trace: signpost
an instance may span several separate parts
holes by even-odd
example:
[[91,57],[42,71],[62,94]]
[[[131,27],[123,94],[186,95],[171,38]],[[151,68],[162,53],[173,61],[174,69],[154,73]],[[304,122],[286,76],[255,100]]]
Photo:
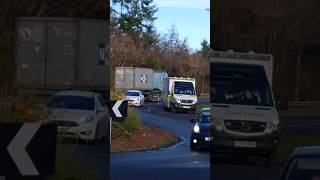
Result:
[[43,125],[39,123],[0,123],[0,176],[3,179],[22,179],[34,177],[36,178],[45,175],[51,175],[55,173],[55,166],[56,144],[56,136],[57,126],[52,124],[48,125]]
[[110,131],[110,146],[111,144],[111,135],[112,123],[112,119],[118,120],[118,121],[126,117],[127,117],[128,102],[127,101],[119,100],[117,101],[110,101],[109,107],[110,117],[110,125],[109,123]]

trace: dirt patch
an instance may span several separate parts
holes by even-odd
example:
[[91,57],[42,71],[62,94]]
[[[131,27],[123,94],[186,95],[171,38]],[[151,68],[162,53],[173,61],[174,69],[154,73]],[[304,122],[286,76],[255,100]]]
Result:
[[177,137],[172,133],[165,131],[161,129],[150,127],[144,126],[131,133],[129,137],[122,137],[112,140],[111,148],[111,152],[125,152],[138,151],[156,149],[169,146],[174,144],[178,142],[179,141]]

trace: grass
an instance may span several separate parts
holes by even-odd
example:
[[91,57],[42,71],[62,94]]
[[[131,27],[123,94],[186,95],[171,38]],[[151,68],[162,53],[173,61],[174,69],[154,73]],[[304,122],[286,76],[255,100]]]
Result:
[[97,180],[98,178],[92,173],[88,171],[84,164],[78,163],[73,155],[74,145],[70,144],[64,144],[58,143],[57,147],[56,164],[56,174],[52,176],[48,176],[44,179],[49,180]]
[[112,139],[118,138],[121,137],[129,137],[131,133],[132,133],[136,130],[143,125],[140,119],[136,114],[132,108],[129,108],[128,111],[128,116],[121,122],[112,122]]
[[295,133],[285,134],[281,136],[278,148],[275,155],[275,159],[277,163],[281,163],[281,164],[285,162],[293,151],[298,147],[305,146],[309,146],[320,145],[320,134],[318,133],[312,132],[314,133]]

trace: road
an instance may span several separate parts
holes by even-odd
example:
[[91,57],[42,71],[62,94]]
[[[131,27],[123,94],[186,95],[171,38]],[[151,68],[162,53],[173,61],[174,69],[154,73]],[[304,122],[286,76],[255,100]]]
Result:
[[[189,147],[188,140],[190,136],[191,126],[189,119],[194,116],[190,114],[176,113],[171,113],[163,111],[161,105],[156,103],[148,103],[143,107],[136,110],[144,123],[151,126],[161,128],[173,132],[183,140],[180,143],[174,146],[156,151],[137,152],[129,153],[112,153],[110,162],[111,172],[111,180],[140,179],[166,180],[173,179],[199,179],[203,180],[210,179],[210,154],[207,152],[190,152]],[[281,166],[271,167],[265,167],[262,160],[256,157],[221,157],[216,160],[212,166],[212,179],[223,180],[271,180],[278,179],[281,172]],[[309,131],[311,127],[316,130],[320,130],[320,121],[308,118],[287,118],[281,122],[280,126],[281,132]],[[202,102],[209,103],[206,100]]]
[[189,149],[189,145],[188,140],[190,136],[192,126],[189,120],[195,116],[191,114],[165,112],[162,109],[161,104],[155,103],[146,103],[144,107],[136,109],[138,113],[144,123],[151,126],[161,128],[172,132],[181,138],[181,142],[171,147],[162,149],[155,151],[138,152],[128,153],[112,153],[111,155],[110,162],[111,180],[124,180],[128,179],[151,180],[176,180],[178,179],[189,180],[193,179],[210,180],[210,152],[191,152]]

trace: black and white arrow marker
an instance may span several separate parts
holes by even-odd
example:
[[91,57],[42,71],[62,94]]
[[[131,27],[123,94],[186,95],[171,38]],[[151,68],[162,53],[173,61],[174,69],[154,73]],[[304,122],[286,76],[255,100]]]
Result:
[[51,175],[55,173],[56,146],[57,132],[57,125],[53,124],[31,123],[0,123],[0,177],[5,176],[10,178],[17,177],[14,179],[24,179],[21,177],[37,177],[45,175]]
[[111,101],[110,106],[111,107],[110,112],[110,116],[114,119],[120,119],[126,117],[127,117],[128,102],[127,101],[119,100],[117,101]]
[[21,174],[22,175],[31,175],[36,176],[40,174],[31,159],[29,155],[26,151],[26,148],[29,143],[33,138],[36,133],[39,129],[41,125],[38,123],[25,123],[20,129],[19,131],[11,142],[7,148],[7,150],[12,158]]

